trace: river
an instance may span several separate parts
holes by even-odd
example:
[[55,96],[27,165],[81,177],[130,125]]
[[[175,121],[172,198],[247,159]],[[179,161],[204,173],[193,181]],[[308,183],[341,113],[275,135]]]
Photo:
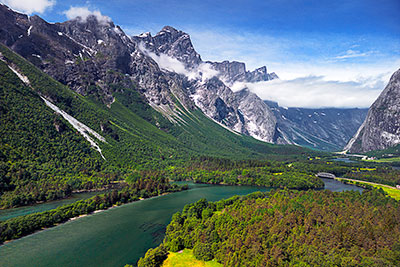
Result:
[[[181,210],[185,205],[203,198],[214,201],[230,197],[234,195],[244,195],[257,191],[269,191],[269,188],[246,186],[224,186],[195,184],[190,183],[190,190],[180,192],[131,203],[78,219],[25,237],[6,244],[0,247],[0,266],[123,266],[128,263],[133,265],[150,248],[159,245],[163,238],[166,226],[169,222],[173,213]],[[363,190],[351,185],[346,185],[334,180],[323,179],[326,184],[326,188],[333,191],[354,190]]]

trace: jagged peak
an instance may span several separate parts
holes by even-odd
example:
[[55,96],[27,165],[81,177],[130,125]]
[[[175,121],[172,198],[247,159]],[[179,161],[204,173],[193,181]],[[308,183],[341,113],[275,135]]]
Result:
[[87,27],[87,28],[91,28],[106,27],[114,28],[116,27],[112,20],[107,16],[101,15],[100,13],[98,14],[94,13],[96,14],[90,14],[83,16],[78,16],[67,21],[63,22],[63,24],[70,24],[83,25]]
[[165,26],[164,26],[158,34],[160,34],[162,32],[178,33],[182,32],[183,33],[182,31],[178,30],[175,28],[171,26],[167,26],[169,25]]
[[187,33],[177,29],[171,26],[165,26],[153,37],[158,38],[164,36],[162,35],[167,35],[172,37],[172,40],[176,40],[183,37],[183,38],[191,40],[190,39],[190,35]]
[[263,73],[267,73],[267,69],[266,66],[262,66],[262,67],[257,68],[255,71]]
[[279,76],[274,72],[273,72],[269,73],[269,75],[271,80],[274,79],[279,79]]
[[136,37],[143,38],[152,37],[150,32],[144,32],[140,34]]

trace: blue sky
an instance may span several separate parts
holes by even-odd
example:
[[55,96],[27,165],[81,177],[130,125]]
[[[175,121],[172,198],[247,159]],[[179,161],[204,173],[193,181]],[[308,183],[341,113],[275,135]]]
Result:
[[[195,47],[204,60],[236,60],[246,62],[250,70],[265,64],[270,71],[275,71],[282,80],[267,84],[252,85],[252,90],[262,97],[275,100],[286,106],[309,106],[368,107],[383,89],[391,74],[400,67],[400,0],[394,0],[305,0],[224,1],[196,0],[176,1],[162,0],[73,1],[49,0],[1,0],[6,4],[25,13],[36,14],[51,22],[61,22],[67,19],[64,12],[72,7],[86,8],[90,11],[98,11],[102,14],[109,17],[129,34],[136,34],[149,31],[154,34],[167,24],[187,32],[191,35]],[[293,95],[315,90],[315,97],[307,102]]]

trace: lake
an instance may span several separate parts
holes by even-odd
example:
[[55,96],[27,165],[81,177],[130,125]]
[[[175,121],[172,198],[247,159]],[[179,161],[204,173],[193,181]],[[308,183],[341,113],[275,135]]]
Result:
[[357,161],[349,159],[350,158],[337,158],[333,159],[333,161],[342,162],[349,163],[353,163],[357,162]]
[[[204,197],[211,202],[237,195],[245,195],[257,191],[269,191],[269,188],[249,186],[224,186],[197,184],[189,183],[190,190],[180,192],[135,202],[84,217],[25,237],[6,244],[0,247],[0,266],[7,266],[123,266],[128,263],[134,265],[137,261],[149,248],[158,246],[162,241],[166,226],[175,212],[180,211],[187,204],[192,203]],[[362,189],[351,185],[346,185],[334,180],[324,179],[326,189],[334,191],[353,190],[362,191]]]

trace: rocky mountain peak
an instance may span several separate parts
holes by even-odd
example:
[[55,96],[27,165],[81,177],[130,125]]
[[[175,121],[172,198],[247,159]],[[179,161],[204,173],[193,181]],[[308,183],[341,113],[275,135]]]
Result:
[[187,33],[178,30],[170,26],[166,26],[152,38],[152,42],[154,45],[155,49],[158,53],[162,53],[175,58],[184,63],[187,69],[191,69],[199,65],[202,61],[200,55],[196,52],[192,43],[190,37]]
[[208,61],[207,63],[211,64],[219,73],[219,78],[223,80],[226,84],[230,86],[237,82],[253,82],[268,81],[279,77],[274,73],[268,73],[265,65],[253,71],[247,71],[245,63],[235,61],[231,61],[213,62]]
[[366,119],[356,134],[350,141],[345,148],[346,151],[353,152],[365,152],[373,150],[380,150],[395,146],[400,144],[400,68],[391,77],[389,82],[383,91],[377,99],[371,106]]

